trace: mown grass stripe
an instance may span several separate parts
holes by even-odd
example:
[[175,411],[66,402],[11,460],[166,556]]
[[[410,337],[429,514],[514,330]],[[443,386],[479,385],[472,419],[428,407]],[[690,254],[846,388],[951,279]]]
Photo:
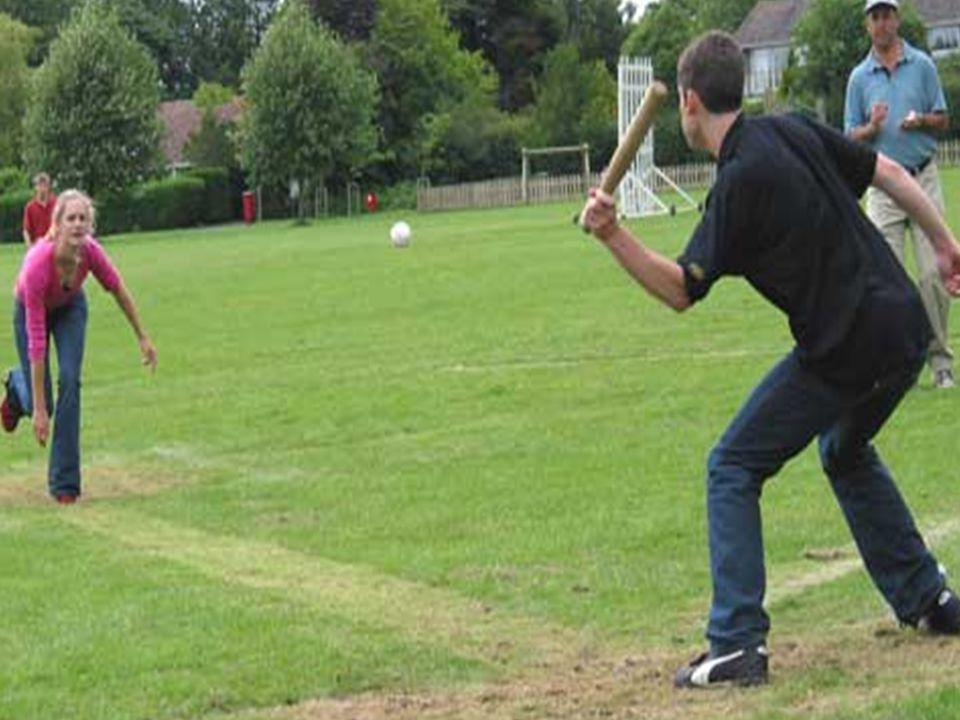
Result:
[[488,662],[509,669],[533,664],[542,665],[567,660],[589,650],[586,636],[543,620],[513,616],[455,592],[390,576],[367,567],[341,563],[291,550],[269,542],[208,533],[148,517],[139,513],[89,504],[63,513],[60,517],[76,527],[102,535],[145,554],[178,563],[219,581],[258,589],[283,592],[291,601],[308,604],[326,613],[360,623],[386,628],[402,637],[442,647],[461,657]]
[[[833,582],[861,569],[864,565],[852,544],[849,548],[839,549],[834,553],[837,559],[823,563],[808,571],[798,571],[796,567],[772,572],[773,578],[769,584],[770,588],[767,594],[767,605],[773,605],[798,595],[810,589]],[[960,520],[947,520],[931,527],[923,535],[929,547],[946,541],[960,533]]]

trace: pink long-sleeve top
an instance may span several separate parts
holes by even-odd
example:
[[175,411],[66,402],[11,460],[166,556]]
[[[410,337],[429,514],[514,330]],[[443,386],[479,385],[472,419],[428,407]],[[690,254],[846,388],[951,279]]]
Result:
[[71,288],[65,289],[61,284],[55,263],[54,253],[56,245],[53,241],[43,241],[33,246],[25,256],[16,285],[16,296],[24,304],[29,357],[31,361],[42,361],[45,357],[47,341],[47,312],[69,304],[79,293],[88,274],[92,273],[107,292],[115,292],[121,285],[121,276],[102,247],[92,236],[88,235],[84,240],[79,250],[79,264]]

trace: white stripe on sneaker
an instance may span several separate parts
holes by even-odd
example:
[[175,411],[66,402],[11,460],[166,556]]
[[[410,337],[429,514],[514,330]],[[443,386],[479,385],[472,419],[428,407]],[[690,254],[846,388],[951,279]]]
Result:
[[705,660],[695,669],[690,678],[691,685],[705,687],[710,684],[710,673],[715,667],[739,658],[745,654],[745,650],[741,649],[733,653],[715,658],[709,658]]

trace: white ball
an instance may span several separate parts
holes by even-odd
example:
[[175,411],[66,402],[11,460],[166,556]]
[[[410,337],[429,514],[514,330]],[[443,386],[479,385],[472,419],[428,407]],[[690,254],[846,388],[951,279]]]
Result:
[[390,237],[392,242],[395,247],[404,247],[408,246],[412,235],[411,227],[405,221],[398,221],[390,228]]

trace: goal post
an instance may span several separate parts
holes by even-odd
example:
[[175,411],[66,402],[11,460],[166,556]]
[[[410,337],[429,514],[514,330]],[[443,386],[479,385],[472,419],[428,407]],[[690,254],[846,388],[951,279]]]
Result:
[[527,204],[530,198],[529,187],[531,158],[541,156],[576,153],[581,155],[581,173],[583,185],[582,189],[584,196],[589,190],[591,173],[589,155],[589,144],[583,143],[577,145],[539,148],[522,148],[521,194],[523,203]]

